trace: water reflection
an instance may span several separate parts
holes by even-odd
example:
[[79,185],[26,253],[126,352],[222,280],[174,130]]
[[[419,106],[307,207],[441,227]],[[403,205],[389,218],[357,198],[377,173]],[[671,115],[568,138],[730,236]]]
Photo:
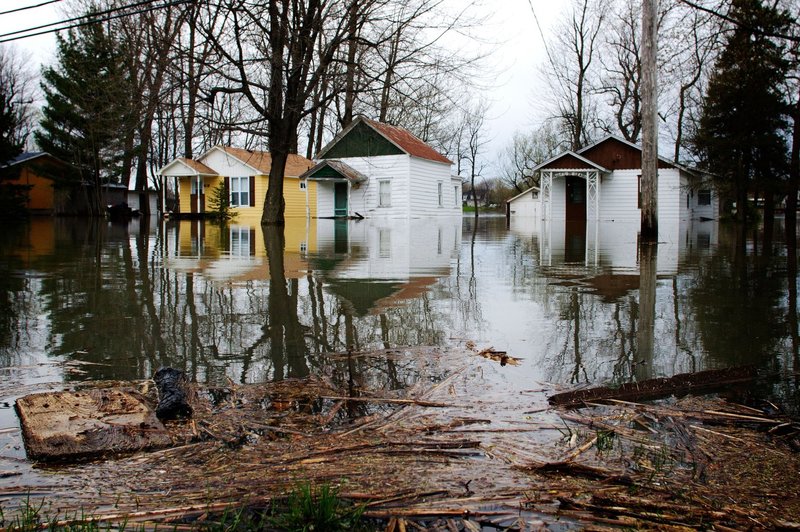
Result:
[[81,220],[34,220],[29,227],[3,235],[0,268],[0,367],[14,367],[72,360],[90,362],[79,376],[64,371],[60,378],[133,379],[149,377],[158,366],[169,364],[187,371],[195,380],[213,382],[251,382],[320,375],[354,391],[361,386],[399,388],[413,384],[421,373],[418,363],[360,357],[358,351],[410,345],[440,345],[471,340],[524,359],[522,366],[507,369],[510,382],[528,386],[535,380],[569,383],[617,382],[750,363],[787,377],[781,383],[783,397],[796,397],[798,360],[796,248],[785,249],[783,233],[777,229],[768,250],[751,236],[710,222],[663,228],[659,243],[652,253],[639,250],[636,223],[547,224],[517,219],[507,229],[504,218],[463,218],[427,220],[313,220],[287,225],[283,231],[240,223],[221,226],[194,221],[139,222],[124,226]]

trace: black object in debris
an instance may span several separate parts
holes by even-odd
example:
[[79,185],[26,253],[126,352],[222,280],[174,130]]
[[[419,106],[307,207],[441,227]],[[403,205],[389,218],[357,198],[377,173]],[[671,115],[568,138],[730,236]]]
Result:
[[193,411],[188,401],[188,396],[186,388],[187,382],[185,375],[182,371],[173,368],[168,367],[157,370],[153,378],[157,386],[159,397],[159,402],[156,408],[156,415],[159,419],[164,420],[191,417]]

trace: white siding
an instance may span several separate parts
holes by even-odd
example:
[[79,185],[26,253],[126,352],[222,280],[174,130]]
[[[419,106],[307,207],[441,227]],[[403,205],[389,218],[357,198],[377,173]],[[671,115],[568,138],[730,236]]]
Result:
[[[450,216],[461,212],[461,205],[453,202],[450,165],[413,157],[410,158],[409,175],[410,179],[409,196],[410,213],[412,217]],[[442,187],[442,204],[440,207],[438,189],[440,182]]]
[[[640,170],[617,170],[608,175],[602,176],[600,186],[600,221],[636,221],[641,219],[641,213],[638,207],[639,180]],[[679,181],[679,171],[675,169],[660,169],[658,181],[658,219],[671,223],[680,219],[681,211],[681,189]],[[552,208],[551,216],[554,220],[566,218],[566,196],[565,179],[559,177],[553,181]],[[587,215],[591,210],[587,208]]]
[[680,171],[677,169],[659,169],[658,176],[658,213],[659,227],[663,222],[670,227],[681,219],[681,203],[685,203],[685,191],[681,189],[680,176]]
[[334,183],[331,181],[326,181],[322,180],[317,182],[317,217],[334,217]]
[[[553,220],[565,220],[566,216],[566,180],[562,178],[555,178],[552,183],[551,196],[551,210],[550,215]],[[546,212],[543,212],[543,216],[546,216]]]
[[[368,177],[368,181],[357,185],[358,188],[351,186],[349,208],[349,215],[357,213],[365,217],[381,216],[392,217],[407,217],[409,212],[409,155],[392,155],[388,156],[345,158],[340,160]],[[391,182],[391,207],[378,207],[379,180],[387,180]]]
[[642,174],[640,170],[619,170],[601,177],[600,190],[600,221],[640,221],[640,211],[638,207],[638,176]]
[[258,172],[229,155],[220,149],[213,149],[198,161],[202,163],[218,172],[222,176],[232,177],[237,176],[251,176],[259,174]]
[[510,213],[512,218],[516,217],[537,218],[541,217],[539,194],[539,190],[532,190],[516,198],[509,203]]
[[365,220],[317,220],[318,250],[329,249],[335,242],[335,223],[347,223],[347,230],[339,233],[347,235],[347,250],[359,249],[340,264],[333,276],[340,279],[358,279],[407,280],[413,277],[449,272],[452,260],[458,256],[461,242],[462,219],[459,215],[432,219],[412,218],[400,220],[383,217],[376,217]]

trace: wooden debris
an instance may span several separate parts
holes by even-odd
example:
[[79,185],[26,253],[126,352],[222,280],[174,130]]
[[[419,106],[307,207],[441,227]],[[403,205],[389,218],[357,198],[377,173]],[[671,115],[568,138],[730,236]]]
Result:
[[550,404],[561,406],[579,406],[587,402],[614,399],[639,400],[651,399],[673,395],[678,395],[718,389],[726,385],[750,381],[757,377],[755,368],[751,366],[718,370],[710,370],[693,373],[681,374],[668,378],[659,378],[623,384],[616,388],[603,386],[561,393],[549,397]]
[[36,460],[59,460],[98,456],[110,453],[129,452],[168,446],[172,441],[166,429],[140,394],[129,390],[117,389],[95,389],[77,392],[54,392],[28,395],[17,400],[16,407],[20,419],[25,446],[29,457]]

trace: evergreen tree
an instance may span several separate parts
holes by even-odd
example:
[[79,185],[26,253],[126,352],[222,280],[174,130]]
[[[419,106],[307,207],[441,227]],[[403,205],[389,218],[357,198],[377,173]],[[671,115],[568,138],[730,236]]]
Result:
[[747,220],[747,199],[758,181],[764,190],[786,175],[787,151],[785,136],[787,107],[780,89],[787,74],[789,65],[785,59],[782,45],[769,36],[784,32],[790,23],[790,17],[772,7],[766,7],[758,0],[733,0],[729,16],[737,22],[730,32],[712,73],[694,141],[695,148],[707,170],[718,177],[717,184],[721,191],[733,194],[737,203],[737,218],[743,222]]
[[99,213],[101,184],[116,183],[120,180],[118,164],[121,158],[123,133],[128,126],[125,102],[129,99],[127,79],[121,67],[121,51],[118,44],[107,34],[101,24],[91,24],[69,33],[66,39],[58,36],[58,65],[44,69],[42,86],[46,98],[40,130],[35,133],[36,142],[45,151],[73,165],[76,174],[71,177],[92,183],[94,206]]

